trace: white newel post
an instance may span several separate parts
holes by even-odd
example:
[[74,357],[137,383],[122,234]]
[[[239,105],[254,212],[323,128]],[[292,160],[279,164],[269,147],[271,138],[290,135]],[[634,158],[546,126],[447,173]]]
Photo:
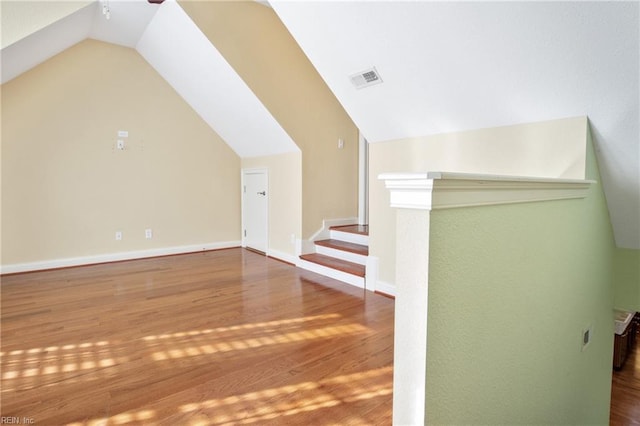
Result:
[[393,425],[421,425],[425,423],[425,402],[427,345],[428,281],[429,240],[430,215],[433,184],[433,180],[427,179],[425,174],[384,174],[379,177],[390,191],[391,206],[398,208],[396,218],[396,286],[394,352]]

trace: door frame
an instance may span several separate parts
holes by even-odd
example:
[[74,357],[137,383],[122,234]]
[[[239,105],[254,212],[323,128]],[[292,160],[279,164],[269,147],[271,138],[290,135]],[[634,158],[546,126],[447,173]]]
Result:
[[368,225],[369,217],[369,149],[368,142],[361,132],[358,132],[359,142],[358,157],[359,157],[358,180],[358,221],[360,225]]
[[[245,201],[245,176],[249,174],[262,174],[265,176],[266,186],[266,202],[265,223],[266,237],[264,254],[268,256],[269,244],[269,205],[270,207],[269,198],[270,196],[268,168],[243,168],[241,171],[241,185],[240,189],[241,201],[241,244],[243,248],[247,248],[245,230],[245,216],[246,212]],[[258,251],[257,249],[253,249],[254,250]],[[250,246],[249,249],[252,249]]]

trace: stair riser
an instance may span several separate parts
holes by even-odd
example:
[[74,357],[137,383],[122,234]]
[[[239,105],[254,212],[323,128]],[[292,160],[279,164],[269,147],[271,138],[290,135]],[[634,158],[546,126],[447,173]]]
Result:
[[352,243],[364,245],[368,245],[369,238],[368,235],[364,235],[344,232],[331,229],[330,234],[330,238]]
[[317,253],[333,257],[362,265],[366,265],[367,257],[362,255],[319,245],[315,245],[316,253]]
[[336,280],[361,288],[365,288],[365,281],[364,277],[361,277],[344,272],[321,265],[301,259],[300,259],[297,266],[302,268]]

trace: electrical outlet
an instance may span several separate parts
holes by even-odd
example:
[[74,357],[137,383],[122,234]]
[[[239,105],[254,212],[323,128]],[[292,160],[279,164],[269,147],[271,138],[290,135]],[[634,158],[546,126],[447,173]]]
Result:
[[122,232],[120,231],[116,231],[115,234],[115,240],[119,241],[122,240],[123,236]]
[[152,229],[146,229],[145,232],[145,238],[148,239],[152,239],[153,236]]
[[124,150],[124,140],[120,139],[118,139],[116,145],[117,149],[120,150]]
[[581,351],[585,351],[589,345],[593,337],[593,327],[590,325],[588,326],[582,330],[582,346]]

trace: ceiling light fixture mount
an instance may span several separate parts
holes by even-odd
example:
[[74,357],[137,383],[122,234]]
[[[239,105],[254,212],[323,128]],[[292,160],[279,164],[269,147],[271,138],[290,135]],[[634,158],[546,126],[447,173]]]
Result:
[[109,0],[103,0],[102,5],[102,13],[108,21],[110,18],[110,7]]

